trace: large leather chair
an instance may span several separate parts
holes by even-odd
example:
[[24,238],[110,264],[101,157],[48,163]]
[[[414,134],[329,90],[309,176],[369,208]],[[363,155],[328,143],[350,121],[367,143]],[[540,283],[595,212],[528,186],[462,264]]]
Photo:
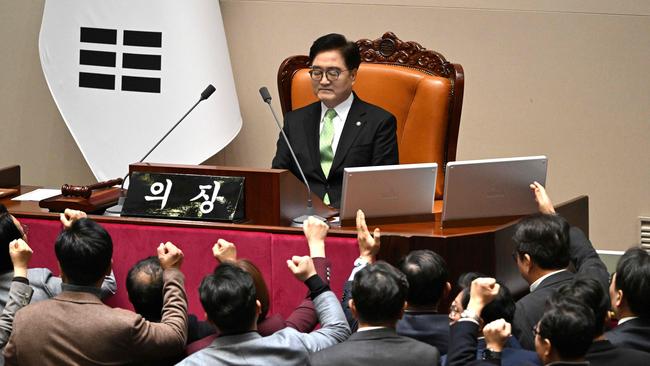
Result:
[[[448,62],[440,53],[426,49],[416,42],[399,40],[392,32],[387,32],[380,38],[375,40],[363,39],[356,42],[360,49],[362,61],[353,89],[363,100],[381,107],[392,113],[397,119],[397,137],[400,164],[430,162],[437,162],[439,166],[436,191],[436,198],[442,199],[444,179],[444,171],[447,161],[455,161],[464,87],[464,73],[461,65]],[[309,61],[308,56],[300,55],[290,57],[284,60],[278,71],[278,87],[283,114],[317,101],[311,89],[311,81],[308,73]]]

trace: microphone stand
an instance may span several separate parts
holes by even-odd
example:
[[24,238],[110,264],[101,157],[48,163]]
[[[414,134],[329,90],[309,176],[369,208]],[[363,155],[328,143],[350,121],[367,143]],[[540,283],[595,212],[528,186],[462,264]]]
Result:
[[[214,92],[216,90],[215,87],[210,84],[201,94],[199,99],[180,119],[169,131],[163,136],[158,141],[137,163],[144,161],[181,122],[204,100],[208,99]],[[110,207],[105,210],[105,215],[110,216],[120,216],[126,197],[124,186],[127,179],[130,175],[128,172],[124,177],[121,186],[120,185],[121,193],[117,205]]]
[[312,193],[308,181],[305,176],[300,164],[284,131],[279,122],[279,120],[271,104],[272,99],[266,87],[262,87],[259,91],[263,100],[269,107],[282,136],[288,147],[292,157],[307,188],[307,203],[305,213],[293,219],[291,225],[293,227],[302,227],[305,220],[307,220],[310,215],[326,223],[326,219],[315,214],[315,212],[311,196]]

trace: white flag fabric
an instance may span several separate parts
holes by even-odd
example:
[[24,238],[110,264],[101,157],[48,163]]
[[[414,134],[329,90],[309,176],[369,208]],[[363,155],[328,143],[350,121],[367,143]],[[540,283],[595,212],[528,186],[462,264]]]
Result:
[[40,59],[49,88],[64,120],[96,178],[106,180],[124,176],[128,171],[128,165],[139,160],[183,115],[197,100],[208,83],[216,86],[216,92],[193,111],[145,161],[175,164],[198,164],[221,150],[238,134],[242,123],[218,0],[46,0],[39,40]]

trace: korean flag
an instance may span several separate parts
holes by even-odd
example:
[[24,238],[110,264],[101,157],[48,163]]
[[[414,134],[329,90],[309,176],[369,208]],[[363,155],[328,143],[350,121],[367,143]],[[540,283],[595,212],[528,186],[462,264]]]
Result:
[[40,59],[48,86],[66,124],[97,179],[104,180],[123,176],[128,170],[128,165],[140,159],[180,118],[199,98],[200,94],[209,83],[217,88],[211,98],[201,103],[146,160],[151,162],[189,164],[198,164],[221,150],[238,134],[242,123],[218,0],[46,0],[39,40]]

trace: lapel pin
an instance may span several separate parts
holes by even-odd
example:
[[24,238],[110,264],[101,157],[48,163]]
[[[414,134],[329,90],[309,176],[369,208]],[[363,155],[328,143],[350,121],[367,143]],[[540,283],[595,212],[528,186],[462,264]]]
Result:
[[357,120],[356,125],[357,127],[361,126],[362,122],[358,121]]

